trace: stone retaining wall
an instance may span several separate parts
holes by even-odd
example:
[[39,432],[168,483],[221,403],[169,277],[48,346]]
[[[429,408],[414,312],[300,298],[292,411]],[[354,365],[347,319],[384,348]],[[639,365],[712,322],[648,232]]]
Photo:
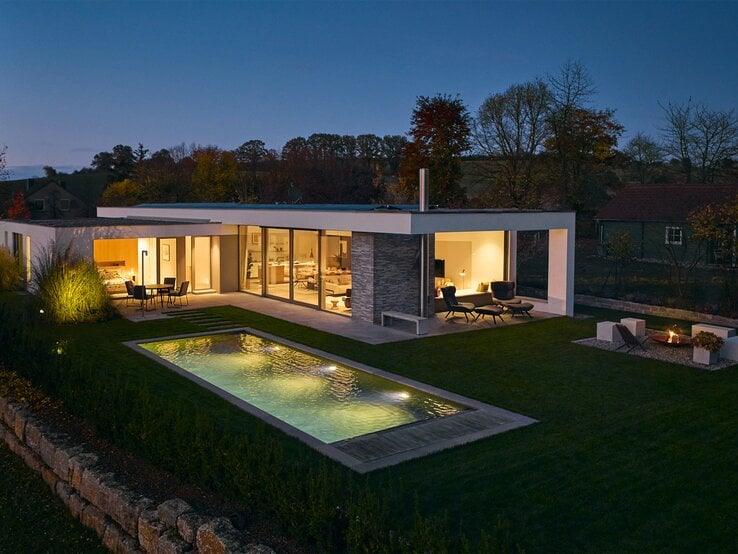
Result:
[[679,309],[637,303],[614,299],[603,298],[585,295],[575,295],[575,303],[593,307],[597,307],[657,316],[682,320],[714,324],[731,327],[738,327],[738,320],[721,316]]
[[185,501],[175,498],[157,505],[151,500],[130,490],[116,475],[104,471],[98,463],[98,457],[66,435],[53,432],[22,405],[9,398],[0,397],[0,439],[32,469],[39,474],[61,499],[75,517],[95,531],[109,550],[118,553],[172,553],[199,552],[204,554],[229,553],[273,554],[273,550],[267,546],[243,542],[238,532],[227,518],[209,518],[194,511]]

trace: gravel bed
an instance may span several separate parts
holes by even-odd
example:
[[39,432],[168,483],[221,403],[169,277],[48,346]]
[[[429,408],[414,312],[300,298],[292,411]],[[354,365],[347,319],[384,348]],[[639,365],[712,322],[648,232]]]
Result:
[[[636,347],[626,354],[628,354],[691,367],[711,371],[725,368],[736,364],[736,362],[729,360],[721,360],[717,363],[709,366],[693,362],[692,358],[693,348],[690,346],[681,346],[677,347],[671,346],[649,340],[644,343],[645,351]],[[626,355],[625,347],[619,350],[617,349],[622,343],[604,341],[593,338],[572,341],[575,343],[610,351],[617,351]],[[655,334],[664,334],[660,331],[647,330],[647,336]]]

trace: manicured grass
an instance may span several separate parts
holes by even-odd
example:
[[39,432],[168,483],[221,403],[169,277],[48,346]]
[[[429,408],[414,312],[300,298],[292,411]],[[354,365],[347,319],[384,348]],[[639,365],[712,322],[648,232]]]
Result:
[[0,552],[46,552],[50,553],[67,552],[107,552],[93,531],[83,526],[70,515],[66,508],[39,476],[31,471],[20,459],[8,449],[4,443],[0,443],[0,523],[1,537]]
[[[385,472],[401,478],[409,490],[416,490],[424,514],[448,512],[450,522],[460,522],[471,537],[474,529],[485,528],[491,532],[498,516],[509,521],[513,540],[527,550],[643,551],[648,550],[690,551],[729,550],[738,545],[738,535],[730,516],[738,507],[738,473],[733,469],[738,452],[738,417],[734,402],[738,395],[738,372],[735,367],[714,373],[571,344],[572,340],[594,335],[596,321],[559,318],[506,328],[499,328],[370,347],[339,340],[327,341],[293,329],[293,338],[360,361],[539,419],[541,423],[372,474],[378,484]],[[251,321],[250,317],[230,307],[213,310],[234,320]]]
[[[407,496],[416,498],[421,514],[447,518],[454,533],[463,533],[476,544],[481,528],[491,535],[500,519],[508,525],[512,542],[527,551],[733,551],[738,545],[733,515],[738,512],[738,473],[734,468],[738,455],[736,399],[738,395],[737,367],[711,372],[576,345],[570,341],[594,335],[596,319],[560,318],[534,321],[527,324],[372,346],[232,307],[220,307],[209,311],[247,325],[538,419],[537,424],[370,474],[367,482],[377,492],[388,482],[400,483]],[[96,347],[85,355],[98,364],[103,379],[112,360],[138,386],[164,392],[172,410],[188,409],[216,415],[223,426],[238,429],[263,425],[149,360],[120,345],[120,341],[202,330],[183,321],[153,321],[135,324],[123,320],[57,329],[73,349]],[[299,453],[307,466],[313,466],[321,457],[290,438],[282,438],[290,453]],[[130,437],[129,446],[135,449],[136,437]],[[111,387],[121,385],[111,377]],[[218,445],[198,445],[216,450]]]

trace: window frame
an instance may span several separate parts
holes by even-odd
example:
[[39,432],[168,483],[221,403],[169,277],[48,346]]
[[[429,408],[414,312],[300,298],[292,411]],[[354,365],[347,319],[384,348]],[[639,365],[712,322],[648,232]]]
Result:
[[[683,245],[683,228],[680,226],[665,226],[665,245]],[[678,241],[676,236],[678,232]]]

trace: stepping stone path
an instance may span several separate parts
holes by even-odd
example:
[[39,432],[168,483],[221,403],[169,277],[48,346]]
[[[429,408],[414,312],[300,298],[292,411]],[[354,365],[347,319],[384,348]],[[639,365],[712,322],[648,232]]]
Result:
[[223,330],[242,327],[243,325],[221,317],[198,310],[179,310],[163,312],[163,314],[169,317],[176,317],[198,325],[209,330]]

